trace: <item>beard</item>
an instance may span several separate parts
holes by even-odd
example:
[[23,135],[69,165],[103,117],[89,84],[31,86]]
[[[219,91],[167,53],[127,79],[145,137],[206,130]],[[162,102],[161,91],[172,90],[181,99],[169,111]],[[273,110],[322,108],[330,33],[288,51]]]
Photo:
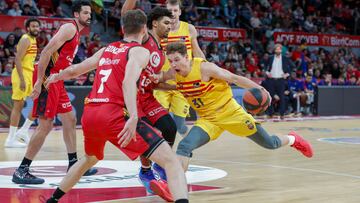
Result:
[[91,20],[89,19],[85,21],[84,21],[80,19],[79,18],[79,22],[82,26],[86,27],[90,26]]
[[34,37],[37,37],[39,35],[39,31],[30,31],[29,34]]

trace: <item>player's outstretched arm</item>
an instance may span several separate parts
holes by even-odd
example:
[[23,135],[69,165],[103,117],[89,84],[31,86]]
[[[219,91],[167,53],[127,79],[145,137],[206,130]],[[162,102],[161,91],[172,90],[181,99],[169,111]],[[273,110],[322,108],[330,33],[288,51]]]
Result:
[[198,57],[201,58],[206,59],[205,56],[200,47],[197,40],[198,34],[196,28],[191,24],[189,24],[189,31],[191,36],[191,40],[192,50],[194,57]]
[[137,82],[143,69],[145,68],[149,61],[150,55],[149,51],[142,47],[133,47],[129,52],[129,59],[126,66],[125,72],[125,76],[122,84],[123,90],[123,94],[125,105],[129,113],[130,117],[127,121],[123,129],[117,137],[120,138],[118,142],[121,147],[126,147],[130,143],[131,139],[136,139],[136,127],[138,119],[137,108]]
[[121,16],[123,16],[127,11],[132,10],[135,8],[137,0],[126,0],[123,5],[121,11]]
[[65,80],[75,78],[79,76],[92,70],[96,69],[102,55],[105,48],[101,48],[103,49],[98,50],[94,55],[88,58],[79,64],[75,64],[65,69],[59,73],[55,74],[51,74],[47,79],[44,84],[46,88],[52,83],[54,83],[60,80]]
[[258,84],[245,77],[233,74],[234,73],[229,72],[229,71],[219,67],[215,64],[210,62],[203,62],[201,65],[201,70],[202,76],[204,76],[210,78],[214,78],[226,81],[230,83],[232,83],[240,87],[245,88],[257,88],[262,89],[262,87]]

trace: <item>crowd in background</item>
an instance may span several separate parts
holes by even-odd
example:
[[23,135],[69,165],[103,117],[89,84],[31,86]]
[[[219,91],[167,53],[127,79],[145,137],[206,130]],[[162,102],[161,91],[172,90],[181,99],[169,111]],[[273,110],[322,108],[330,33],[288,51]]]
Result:
[[[274,47],[273,32],[289,31],[336,34],[353,34],[358,32],[359,10],[360,6],[358,1],[349,1],[335,0],[331,1],[309,0],[278,1],[272,0],[243,1],[237,0],[184,0],[181,19],[198,26],[212,26],[238,28],[246,29],[248,38],[231,40],[227,42],[208,42],[199,37],[199,44],[208,60],[236,74],[252,78],[259,82],[266,79],[265,69],[270,65],[270,57],[273,53]],[[299,95],[307,95],[307,98],[311,98],[310,94],[316,86],[321,85],[333,86],[338,85],[360,85],[360,63],[359,58],[351,48],[324,48],[307,46],[305,41],[299,46],[289,45],[286,40],[282,44],[282,56],[289,58],[292,65],[291,74],[287,81],[287,95],[293,95],[286,100],[289,104],[288,112],[308,107],[309,100]],[[0,15],[27,16],[67,17],[62,10],[59,1],[41,0],[1,0],[0,5]],[[0,37],[0,75],[9,76],[13,68],[17,42],[25,30],[16,27],[13,32],[9,34],[4,39]],[[100,35],[95,33],[90,36],[83,37],[74,63],[82,61],[93,54],[104,45],[101,41]],[[121,8],[125,0],[116,0],[108,7],[110,12],[108,16],[110,24],[116,29],[120,29]],[[141,0],[138,6],[146,12],[150,11],[153,6],[163,4],[166,0]],[[91,85],[94,76],[93,72],[74,81],[68,81],[67,85]],[[55,31],[49,32],[42,31],[37,39],[39,51],[45,46]],[[296,99],[297,103],[290,103]]]

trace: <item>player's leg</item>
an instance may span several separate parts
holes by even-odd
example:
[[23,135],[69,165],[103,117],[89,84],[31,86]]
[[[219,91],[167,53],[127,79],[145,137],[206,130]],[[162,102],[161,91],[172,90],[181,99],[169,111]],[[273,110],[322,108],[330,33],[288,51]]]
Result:
[[74,185],[78,182],[85,172],[95,165],[98,161],[98,160],[95,156],[91,156],[85,155],[85,156],[74,164],[67,173],[60,183],[60,185],[54,192],[52,196],[52,197],[47,200],[47,203],[57,203],[62,196],[70,190],[71,190]]
[[259,145],[265,148],[270,149],[276,149],[286,145],[293,147],[299,151],[305,156],[309,158],[313,157],[313,151],[310,143],[304,139],[299,135],[293,131],[291,132],[287,135],[269,135],[266,131],[260,124],[256,124],[256,126],[257,132],[247,137]]
[[4,145],[6,147],[26,147],[26,144],[19,142],[15,135],[17,130],[18,126],[21,116],[21,111],[24,105],[24,101],[27,95],[26,95],[25,91],[21,90],[20,87],[20,79],[19,77],[16,69],[13,69],[11,76],[12,88],[12,93],[13,107],[11,112],[10,119],[9,133]]
[[190,130],[187,136],[183,138],[180,142],[176,151],[176,155],[177,154],[180,161],[183,169],[185,170],[183,171],[187,171],[190,159],[192,156],[194,150],[204,145],[210,141],[211,139],[209,135],[205,130],[198,126],[193,126]]
[[34,133],[31,137],[24,157],[20,165],[15,171],[13,175],[12,181],[15,183],[20,184],[42,184],[44,181],[44,179],[38,178],[31,174],[30,174],[29,170],[30,164],[31,166],[32,161],[40,150],[44,142],[46,137],[49,133],[51,130],[53,126],[53,120],[44,117],[40,117],[39,120],[39,124]]
[[291,132],[287,135],[275,135],[271,136],[264,130],[260,124],[256,123],[255,119],[249,114],[233,99],[232,101],[227,104],[224,108],[223,112],[219,113],[218,118],[216,122],[220,127],[228,131],[233,134],[240,136],[245,136],[264,148],[271,149],[276,149],[282,146],[289,145],[293,147],[302,152],[305,156],[310,157],[312,156],[312,150],[311,145],[300,136],[295,133],[296,132]]
[[[97,133],[101,131],[94,124],[97,120],[90,118],[96,109],[87,108],[90,111],[84,110],[83,120],[84,140],[85,156],[74,164],[69,170],[66,175],[61,182],[59,186],[54,192],[51,198],[46,201],[49,203],[55,203],[76,184],[86,171],[87,171],[96,164],[98,160],[102,160],[104,156],[104,149],[106,141],[106,132],[102,135]],[[102,133],[108,129],[105,124]],[[98,121],[99,124],[102,121]]]
[[[69,162],[68,169],[74,164],[78,161],[76,149],[76,118],[72,110],[70,102],[68,99],[67,95],[63,95],[61,99],[60,97],[59,107],[57,107],[62,109],[58,109],[59,114],[58,114],[62,122],[63,132],[63,138],[67,149],[68,157]],[[93,175],[97,173],[97,169],[93,168],[91,168],[83,175],[88,176]]]
[[10,119],[9,133],[4,145],[6,147],[13,148],[22,147],[26,147],[26,144],[21,142],[17,139],[16,134],[18,126],[21,116],[21,111],[24,105],[24,101],[22,100],[13,100],[13,107],[11,112]]
[[173,118],[176,124],[178,132],[183,136],[187,134],[188,128],[185,123],[187,115],[188,115],[190,106],[189,105],[186,100],[181,93],[177,91],[172,91],[174,92],[172,97],[171,100],[169,112],[170,112],[173,114]]
[[[30,111],[28,116],[22,126],[16,133],[16,137],[17,137],[22,140],[27,144],[29,143],[30,139],[29,133],[29,129],[35,119],[32,115],[32,112]],[[23,72],[26,85],[26,90],[25,88],[26,96],[28,96],[31,94],[33,87],[32,89],[33,82],[32,77],[33,79],[33,75],[32,71],[28,71],[24,70]]]
[[[156,121],[153,126],[159,130],[162,134],[163,138],[167,141],[170,146],[171,147],[172,147],[175,141],[176,135],[176,125],[173,119],[169,114],[165,114]],[[155,162],[153,166],[154,171],[156,172],[161,179],[166,181],[167,179],[165,171],[162,167]]]
[[[153,97],[151,97],[141,102],[141,106],[144,113],[145,113],[147,122],[151,125],[156,127],[161,132],[164,139],[171,145],[173,145],[175,139],[176,133],[176,126],[170,115],[168,113],[166,109],[162,107],[162,105]],[[147,190],[150,194],[152,191],[149,187],[149,182],[155,179],[154,173],[151,166],[151,161],[145,157],[141,156],[140,158],[141,162],[141,167],[139,173],[139,179],[144,186]],[[166,180],[166,175],[163,169],[159,166],[155,164],[156,171],[163,180]]]
[[[160,196],[164,199],[168,201],[183,199],[187,201],[188,195],[185,175],[182,169],[179,161],[170,147],[158,133],[154,128],[147,124],[143,121],[139,121],[137,128],[137,141],[130,144],[125,148],[120,149],[127,154],[130,158],[134,156],[136,151],[146,157],[157,163],[165,169],[168,178],[168,182],[172,196],[169,194],[166,183],[160,181],[152,180],[150,183],[150,187],[154,193]],[[138,146],[148,146],[146,147],[140,147]]]
[[[163,143],[159,145],[149,158],[153,161],[157,163],[162,167],[165,169],[168,179],[168,185],[171,193],[175,202],[182,199],[183,200],[187,200],[188,198],[188,194],[186,178],[184,172],[181,168],[182,168],[180,163],[176,156],[170,147],[167,143],[163,142]],[[152,189],[156,191],[156,186],[151,185]]]

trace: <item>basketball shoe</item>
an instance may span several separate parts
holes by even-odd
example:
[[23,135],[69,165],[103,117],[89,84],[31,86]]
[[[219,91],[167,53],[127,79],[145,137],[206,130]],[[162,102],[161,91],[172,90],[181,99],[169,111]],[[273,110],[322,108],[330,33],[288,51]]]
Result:
[[290,146],[293,147],[299,151],[305,156],[309,158],[311,158],[313,156],[313,152],[311,144],[295,132],[293,131],[288,134],[295,137],[295,141],[293,145]]

